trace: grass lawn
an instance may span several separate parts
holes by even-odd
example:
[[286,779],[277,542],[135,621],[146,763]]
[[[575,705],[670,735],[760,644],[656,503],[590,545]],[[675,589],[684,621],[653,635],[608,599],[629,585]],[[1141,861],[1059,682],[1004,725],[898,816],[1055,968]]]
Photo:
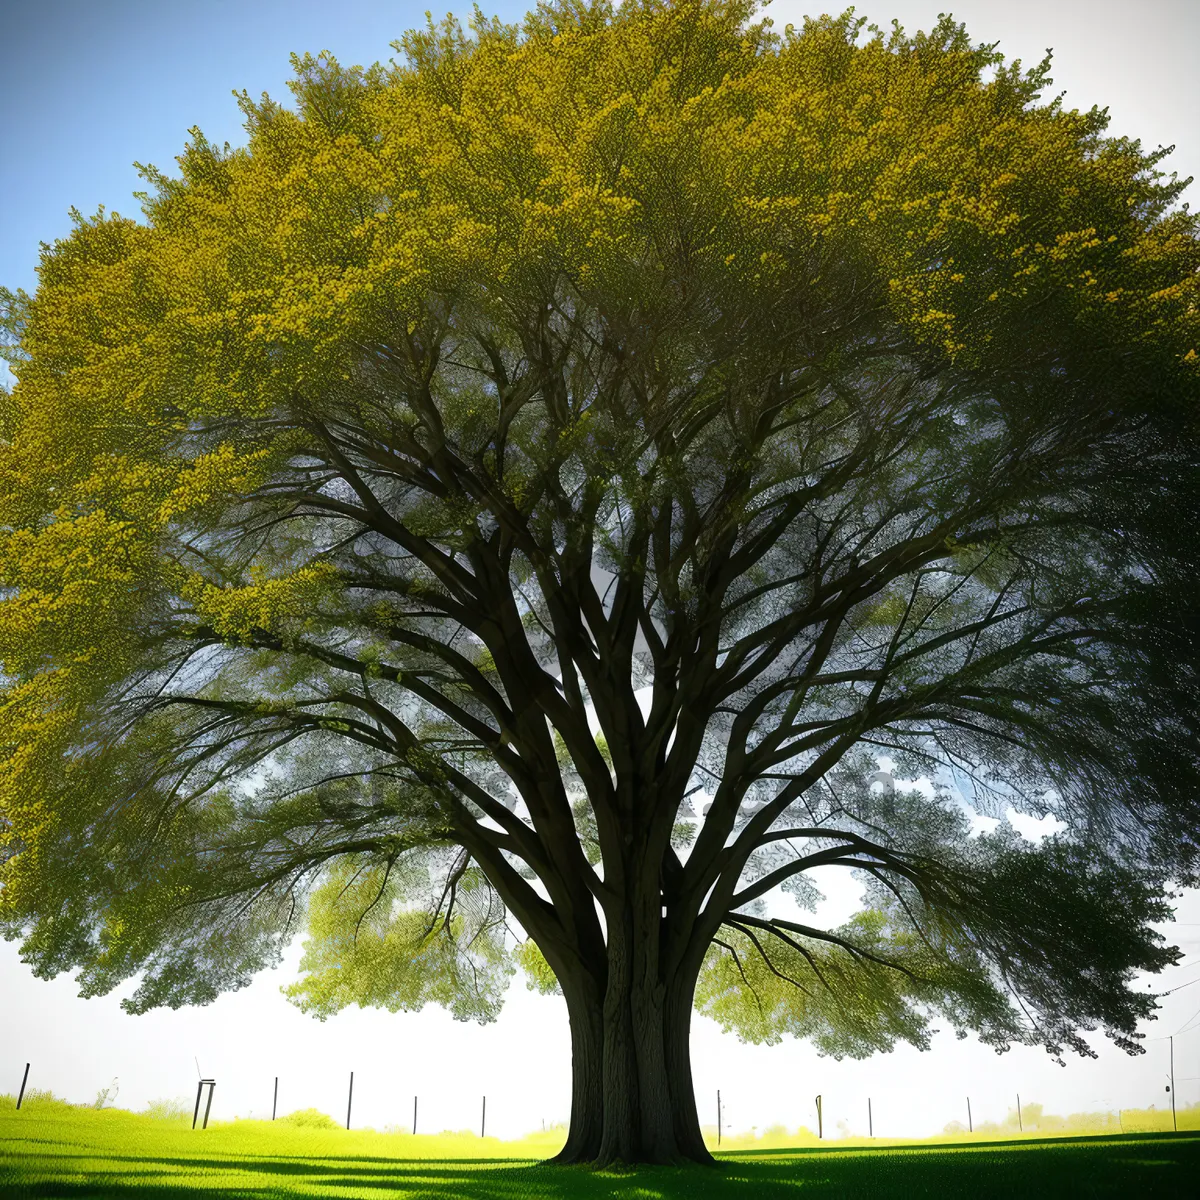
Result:
[[1191,1132],[862,1146],[728,1152],[720,1155],[718,1169],[646,1169],[624,1173],[538,1167],[536,1159],[558,1149],[551,1137],[508,1143],[462,1136],[428,1136],[306,1128],[279,1122],[239,1121],[192,1132],[189,1122],[160,1120],[117,1110],[96,1111],[35,1102],[18,1111],[0,1106],[0,1198],[93,1197],[108,1200],[157,1200],[161,1197],[401,1197],[412,1200],[594,1200],[617,1196],[641,1200],[839,1197],[1182,1197],[1200,1195],[1200,1133]]

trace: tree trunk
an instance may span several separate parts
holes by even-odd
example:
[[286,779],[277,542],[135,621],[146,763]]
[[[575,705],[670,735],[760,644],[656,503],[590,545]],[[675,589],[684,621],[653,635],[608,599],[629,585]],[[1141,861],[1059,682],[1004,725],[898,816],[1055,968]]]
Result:
[[550,1161],[556,1163],[578,1163],[594,1161],[598,1157],[603,1129],[602,1077],[603,1037],[602,1009],[594,985],[587,979],[560,975],[559,980],[567,1001],[572,1043],[572,1102],[568,1139],[562,1151]]
[[572,1032],[573,1078],[571,1122],[566,1146],[551,1162],[607,1165],[619,1162],[657,1164],[714,1163],[700,1132],[691,1074],[689,1032],[696,971],[687,967],[668,981],[659,976],[659,930],[640,937],[636,921],[609,931],[607,986],[602,996],[583,979],[561,979]]

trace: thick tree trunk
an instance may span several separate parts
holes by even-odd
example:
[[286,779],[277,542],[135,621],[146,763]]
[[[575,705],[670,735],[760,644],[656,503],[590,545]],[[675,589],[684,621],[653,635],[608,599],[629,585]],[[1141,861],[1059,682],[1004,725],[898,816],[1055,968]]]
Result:
[[714,1163],[701,1137],[691,1075],[689,1035],[695,971],[690,968],[665,981],[659,971],[657,930],[649,937],[639,937],[635,921],[623,929],[609,929],[608,979],[603,997],[583,979],[560,980],[568,1005],[572,1037],[573,1079],[571,1124],[566,1146],[552,1162],[606,1165],[618,1162],[666,1164]]
[[572,1101],[568,1139],[562,1151],[550,1161],[557,1163],[580,1163],[594,1161],[598,1158],[603,1129],[602,1070],[604,1036],[601,1004],[593,984],[586,979],[560,976],[560,983],[567,1001],[572,1043]]

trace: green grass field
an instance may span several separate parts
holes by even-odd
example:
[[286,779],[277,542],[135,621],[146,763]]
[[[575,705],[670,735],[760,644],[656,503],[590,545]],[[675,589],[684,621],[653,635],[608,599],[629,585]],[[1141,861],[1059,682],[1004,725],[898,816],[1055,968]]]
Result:
[[192,1132],[189,1118],[167,1120],[115,1110],[94,1111],[35,1095],[17,1112],[11,1098],[0,1097],[0,1197],[66,1197],[147,1200],[170,1197],[402,1197],[408,1200],[596,1200],[614,1196],[642,1200],[840,1197],[1182,1197],[1200,1195],[1200,1133],[1193,1130],[1104,1136],[907,1142],[825,1142],[821,1146],[724,1151],[718,1169],[642,1169],[627,1173],[539,1167],[536,1162],[561,1146],[561,1132],[507,1143],[460,1133],[429,1136],[322,1128],[289,1122],[235,1121]]

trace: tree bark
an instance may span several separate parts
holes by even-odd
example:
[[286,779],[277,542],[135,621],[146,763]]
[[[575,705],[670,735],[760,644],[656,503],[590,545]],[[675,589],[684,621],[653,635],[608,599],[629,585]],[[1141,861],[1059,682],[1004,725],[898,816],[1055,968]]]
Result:
[[[690,1061],[690,1018],[698,964],[687,964],[668,979],[662,975],[658,928],[651,929],[632,916],[609,929],[607,983],[602,997],[584,979],[560,979],[567,1002],[572,1038],[572,1112],[567,1142],[553,1163],[630,1164],[714,1163],[701,1134],[695,1102]],[[655,926],[661,921],[656,894],[653,915]]]
[[572,1044],[572,1099],[569,1131],[565,1147],[549,1162],[562,1164],[592,1162],[598,1158],[603,1130],[602,1073],[604,1035],[601,1003],[595,988],[586,978],[561,975],[559,981],[567,1002]]

